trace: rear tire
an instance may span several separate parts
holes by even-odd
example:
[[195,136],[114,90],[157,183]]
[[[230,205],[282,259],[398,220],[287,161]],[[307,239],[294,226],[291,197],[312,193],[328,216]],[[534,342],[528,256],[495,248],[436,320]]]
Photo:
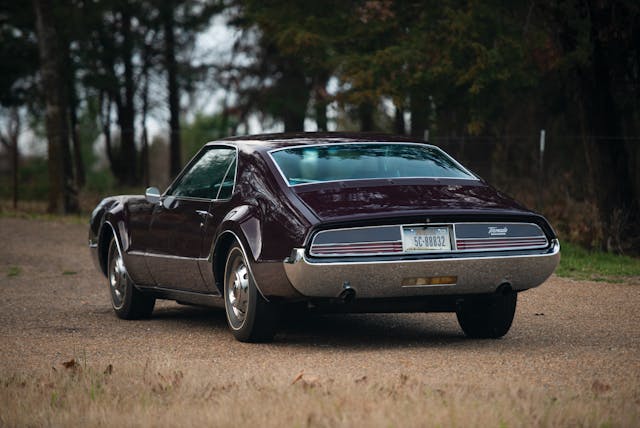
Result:
[[517,292],[510,290],[505,290],[491,295],[475,296],[466,299],[459,304],[456,310],[457,319],[466,336],[473,338],[499,338],[507,334],[511,326],[515,313],[517,302]]
[[138,290],[134,285],[127,272],[122,255],[115,239],[116,238],[112,238],[109,248],[108,267],[108,277],[112,307],[117,316],[122,319],[138,319],[150,317],[155,304],[155,298],[145,294]]
[[225,310],[228,324],[235,338],[242,342],[267,342],[272,340],[276,330],[278,318],[278,312],[276,307],[264,299],[257,288],[255,281],[250,271],[246,256],[239,244],[235,243],[229,250],[225,266],[224,287]]

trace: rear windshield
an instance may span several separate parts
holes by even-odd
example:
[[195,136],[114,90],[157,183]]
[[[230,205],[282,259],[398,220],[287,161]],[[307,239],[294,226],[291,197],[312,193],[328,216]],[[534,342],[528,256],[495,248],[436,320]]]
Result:
[[298,147],[287,149],[279,149],[270,153],[290,186],[320,182],[365,179],[388,178],[450,178],[473,179],[476,178],[445,153],[438,148],[424,144],[380,143],[359,143],[355,144],[336,144]]

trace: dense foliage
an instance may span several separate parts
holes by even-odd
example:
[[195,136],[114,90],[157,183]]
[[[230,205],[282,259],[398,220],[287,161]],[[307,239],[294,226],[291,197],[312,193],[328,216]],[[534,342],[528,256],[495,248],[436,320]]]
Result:
[[[584,168],[571,172],[573,183],[582,183],[578,198],[592,201],[596,209],[594,242],[612,249],[638,248],[640,183],[640,4],[632,0],[479,1],[461,0],[426,1],[396,0],[365,1],[185,0],[99,0],[32,1],[32,8],[3,0],[0,4],[0,101],[6,110],[28,105],[30,112],[38,112],[56,90],[71,131],[66,139],[70,160],[61,166],[69,170],[60,192],[74,192],[84,184],[86,146],[94,143],[77,132],[91,122],[101,134],[112,174],[125,186],[148,180],[147,116],[168,110],[169,169],[173,175],[198,143],[193,136],[205,140],[247,129],[252,117],[288,131],[301,131],[313,124],[321,131],[334,127],[424,135],[445,143],[491,138],[498,142],[480,153],[502,168],[490,173],[492,178],[508,176],[507,185],[517,177],[507,174],[506,163],[525,176],[533,170],[516,168],[537,161],[534,154],[522,152],[509,136],[536,135],[542,127],[559,142],[555,153],[570,167],[574,159],[584,159]],[[230,58],[198,59],[195,44],[217,15],[239,32]],[[46,80],[45,63],[37,61],[38,35],[35,11],[49,9],[59,49],[50,68],[61,75],[59,89],[34,86]],[[208,118],[186,101],[211,95],[217,89],[227,94],[218,114]],[[180,124],[186,113],[196,118],[194,124]],[[201,130],[213,129],[210,137],[200,137]],[[56,198],[51,198],[51,209],[56,209]],[[186,136],[189,148],[180,146]]]

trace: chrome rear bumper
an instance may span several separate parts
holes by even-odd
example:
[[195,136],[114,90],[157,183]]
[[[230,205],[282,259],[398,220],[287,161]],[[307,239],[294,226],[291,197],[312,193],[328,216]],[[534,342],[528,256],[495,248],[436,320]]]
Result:
[[[304,296],[316,298],[329,298],[338,297],[346,287],[351,287],[355,292],[355,298],[382,298],[458,294],[492,293],[502,284],[507,283],[515,290],[525,290],[542,284],[554,271],[560,261],[560,246],[558,240],[553,240],[550,247],[546,251],[532,254],[507,256],[492,256],[434,259],[331,262],[312,262],[307,259],[303,249],[295,249],[294,255],[283,263],[286,274],[293,287]],[[456,277],[455,283],[436,285],[401,285],[410,283],[409,278]]]

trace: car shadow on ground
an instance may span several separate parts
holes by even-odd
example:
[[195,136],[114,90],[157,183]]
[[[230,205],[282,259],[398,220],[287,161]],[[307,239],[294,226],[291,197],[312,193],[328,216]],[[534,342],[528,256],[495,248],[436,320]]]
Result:
[[203,328],[223,329],[227,327],[225,313],[223,309],[211,308],[187,305],[176,304],[169,306],[165,306],[155,309],[150,320],[153,321],[170,322],[176,326],[183,326],[186,328],[202,327]]
[[[427,317],[422,314],[316,314],[310,313],[282,317],[278,331],[271,346],[318,346],[360,349],[387,347],[391,348],[425,346],[435,346],[468,342],[455,322],[455,316],[451,319]],[[155,322],[170,323],[173,329],[206,330],[231,334],[227,326],[225,312],[221,309],[177,305],[168,307],[162,307],[155,310],[151,320]]]
[[302,346],[313,345],[358,349],[387,347],[391,348],[450,344],[466,340],[461,332],[450,326],[423,316],[406,314],[328,314],[320,315],[313,314],[301,317],[296,317],[295,321],[282,326],[274,341],[274,345],[298,345]]

